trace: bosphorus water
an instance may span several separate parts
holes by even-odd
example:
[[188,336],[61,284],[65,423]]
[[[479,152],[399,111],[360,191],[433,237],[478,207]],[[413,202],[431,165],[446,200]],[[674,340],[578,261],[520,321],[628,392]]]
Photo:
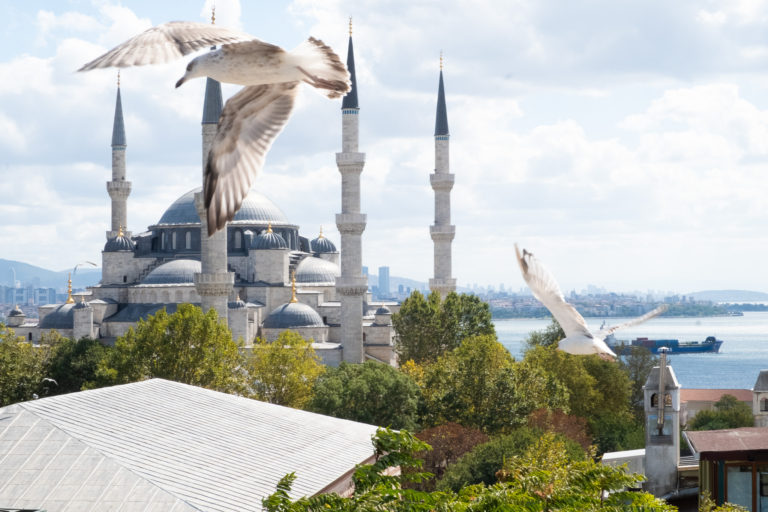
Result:
[[[746,312],[742,317],[713,317],[655,318],[645,323],[618,331],[615,336],[621,340],[630,340],[639,337],[674,339],[682,341],[702,341],[708,336],[713,335],[725,341],[719,353],[669,355],[670,360],[681,386],[687,388],[752,389],[761,369],[768,369],[768,312]],[[531,331],[544,329],[550,322],[550,318],[542,319],[496,319],[494,323],[499,340],[516,359],[521,359],[524,347],[523,341]],[[589,328],[598,330],[604,318],[586,318]],[[624,322],[627,318],[607,318],[605,323],[612,325]]]

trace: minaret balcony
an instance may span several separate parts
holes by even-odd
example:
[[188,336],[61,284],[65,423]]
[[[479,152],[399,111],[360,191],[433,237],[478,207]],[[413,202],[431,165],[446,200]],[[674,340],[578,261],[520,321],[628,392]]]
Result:
[[452,241],[455,236],[455,225],[431,225],[430,228],[430,234],[433,241]]
[[336,161],[338,166],[363,166],[365,163],[365,153],[359,152],[341,152],[336,154]]
[[361,235],[365,229],[367,221],[367,215],[359,213],[342,213],[340,214],[336,214],[336,224],[340,234]]
[[362,296],[368,291],[368,278],[364,276],[359,277],[343,276],[336,277],[335,287],[338,294],[346,296]]
[[430,182],[433,190],[438,191],[449,191],[453,188],[455,180],[455,175],[448,173],[436,173],[438,172],[430,174]]
[[131,191],[132,183],[128,181],[110,181],[106,183],[107,187],[107,191],[111,198],[116,199],[120,198],[124,199],[128,197]]

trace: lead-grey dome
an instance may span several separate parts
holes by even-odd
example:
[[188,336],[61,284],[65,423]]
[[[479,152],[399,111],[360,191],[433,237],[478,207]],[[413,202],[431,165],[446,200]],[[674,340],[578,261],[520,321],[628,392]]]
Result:
[[201,273],[201,264],[199,261],[186,259],[178,259],[163,264],[152,270],[143,280],[141,284],[190,284],[194,283],[194,273]]
[[310,243],[311,252],[316,253],[334,253],[338,252],[336,246],[327,238],[321,234],[317,238],[313,239]]
[[289,328],[312,327],[320,327],[324,326],[323,320],[317,312],[308,305],[298,302],[284,304],[275,309],[268,315],[263,324],[263,328]]
[[119,235],[112,238],[107,241],[104,248],[104,252],[131,251],[135,250],[135,245],[133,241],[123,235]]
[[284,238],[281,235],[270,230],[268,230],[263,232],[253,239],[251,248],[258,250],[277,249],[287,249],[288,245]]
[[9,317],[20,316],[26,316],[17,304],[14,309],[10,311],[8,315]]
[[319,258],[310,256],[303,259],[298,265],[296,269],[296,279],[297,283],[308,284],[335,284],[335,278],[341,275],[339,268],[335,263]]
[[[260,223],[287,224],[288,220],[284,213],[267,197],[251,189],[234,218],[229,224],[247,224]],[[201,191],[199,187],[188,192],[175,201],[163,214],[157,225],[200,224],[200,219],[194,204],[194,194]]]
[[45,329],[72,329],[74,324],[74,316],[73,312],[75,304],[69,303],[71,304],[62,304],[57,306],[50,312],[46,315],[40,323],[39,327]]
[[385,306],[381,306],[376,310],[374,314],[377,315],[389,315],[391,314],[391,310]]
[[76,303],[73,309],[86,309],[89,307],[88,303],[84,301],[79,301],[81,302]]

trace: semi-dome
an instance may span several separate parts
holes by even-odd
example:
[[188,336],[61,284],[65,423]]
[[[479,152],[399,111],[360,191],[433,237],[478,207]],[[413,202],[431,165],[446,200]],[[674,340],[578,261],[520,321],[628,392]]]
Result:
[[256,250],[279,249],[287,249],[288,245],[284,238],[278,233],[273,232],[270,227],[268,230],[264,231],[254,238],[252,243],[251,248]]
[[310,284],[335,284],[335,278],[341,275],[339,267],[335,263],[319,258],[310,256],[303,259],[298,265],[296,269],[296,279],[297,283]]
[[291,302],[282,305],[273,310],[263,322],[263,328],[276,328],[281,329],[290,328],[313,327],[324,327],[323,321],[319,314],[308,305],[298,302]]
[[[275,224],[289,224],[288,220],[285,214],[267,197],[251,189],[233,220],[229,222],[230,225],[259,223],[264,224],[271,222]],[[200,219],[194,203],[194,194],[201,191],[199,187],[188,192],[175,201],[163,214],[157,225],[179,225],[200,224]]]
[[43,329],[73,329],[74,321],[74,310],[75,304],[71,303],[67,304],[66,303],[57,306],[44,317],[40,323],[39,327]]
[[310,246],[311,252],[316,253],[334,253],[338,252],[336,246],[329,239],[324,236],[321,229],[319,236],[310,242]]
[[163,264],[152,270],[143,280],[141,284],[194,284],[194,274],[201,272],[201,264],[199,261],[186,259],[178,259]]
[[133,241],[121,234],[119,234],[112,238],[107,241],[104,248],[104,252],[131,251],[135,250],[135,245]]

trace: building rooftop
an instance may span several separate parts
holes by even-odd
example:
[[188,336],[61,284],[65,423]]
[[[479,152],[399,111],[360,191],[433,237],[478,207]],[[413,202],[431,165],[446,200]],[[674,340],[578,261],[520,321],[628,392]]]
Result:
[[752,391],[747,389],[680,389],[680,398],[681,402],[697,401],[716,402],[726,394],[736,397],[739,401],[748,402],[752,402]]
[[687,438],[692,449],[702,459],[710,459],[721,460],[733,457],[743,457],[745,452],[751,452],[754,456],[755,452],[768,452],[768,427],[746,427],[744,428],[704,431],[685,431],[684,434]]
[[315,495],[373,456],[371,439],[376,427],[154,378],[147,381],[57,396],[0,407],[0,505],[10,507],[56,510],[98,510],[227,511],[260,510],[262,498],[274,492],[277,481],[290,471],[296,473],[292,496]]

